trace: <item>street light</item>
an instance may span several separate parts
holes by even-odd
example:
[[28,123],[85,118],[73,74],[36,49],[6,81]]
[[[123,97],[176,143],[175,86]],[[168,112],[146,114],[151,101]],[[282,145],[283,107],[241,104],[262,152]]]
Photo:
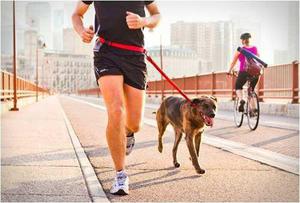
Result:
[[13,81],[14,95],[13,99],[14,103],[13,108],[9,109],[12,111],[18,111],[19,109],[17,107],[17,86],[16,69],[16,42],[15,25],[15,0],[13,0],[13,31]]
[[39,83],[38,78],[38,50],[41,49],[42,49],[46,47],[46,45],[41,39],[37,39],[36,54],[36,102],[38,102],[38,94],[39,90],[38,92],[39,86],[38,88]]

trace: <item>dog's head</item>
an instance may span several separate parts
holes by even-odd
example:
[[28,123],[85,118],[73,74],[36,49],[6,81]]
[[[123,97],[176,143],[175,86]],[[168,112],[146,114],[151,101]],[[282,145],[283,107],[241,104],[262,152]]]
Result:
[[201,96],[200,98],[196,98],[192,100],[193,107],[192,111],[194,116],[197,118],[201,118],[205,125],[209,126],[213,126],[213,120],[215,116],[217,107],[217,98],[213,96]]

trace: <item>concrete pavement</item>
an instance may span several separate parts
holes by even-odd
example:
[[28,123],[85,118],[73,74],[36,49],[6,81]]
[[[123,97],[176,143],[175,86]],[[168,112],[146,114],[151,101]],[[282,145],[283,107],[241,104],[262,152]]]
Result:
[[[60,100],[64,109],[74,128],[75,132],[79,139],[88,157],[91,162],[104,189],[111,201],[299,201],[299,176],[233,154],[220,149],[203,144],[201,149],[200,162],[205,169],[207,173],[201,176],[196,174],[188,157],[189,157],[185,143],[180,143],[178,154],[178,159],[181,164],[181,168],[175,169],[172,164],[172,160],[171,151],[174,139],[173,134],[167,132],[164,138],[164,150],[161,155],[157,150],[157,129],[146,125],[143,128],[136,136],[136,145],[134,150],[127,160],[127,168],[130,178],[131,195],[125,197],[111,196],[108,192],[113,180],[114,174],[112,162],[107,147],[105,138],[106,114],[103,110],[75,101],[64,96]],[[151,116],[146,111],[146,116]]]
[[[38,102],[21,108],[19,112],[8,112],[2,115],[1,134],[2,134],[1,143],[1,201],[55,201],[88,202],[98,198],[93,197],[87,179],[90,178],[83,175],[82,158],[76,153],[73,145],[74,141],[70,136],[62,110],[61,106],[56,96],[52,96]],[[100,185],[96,178],[97,183],[93,183],[93,187]],[[88,175],[92,177],[93,173]]]

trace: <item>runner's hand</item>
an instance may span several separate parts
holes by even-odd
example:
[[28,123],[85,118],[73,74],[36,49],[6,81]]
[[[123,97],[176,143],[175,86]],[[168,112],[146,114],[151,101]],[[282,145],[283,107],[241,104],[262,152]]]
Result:
[[131,29],[139,29],[143,27],[147,24],[146,18],[143,18],[136,14],[128,11],[125,13],[127,14],[126,19],[127,24],[130,30]]
[[80,36],[81,36],[83,42],[88,43],[90,43],[92,40],[95,33],[94,32],[92,24],[91,26],[88,27],[90,28],[84,28],[83,31],[82,31]]

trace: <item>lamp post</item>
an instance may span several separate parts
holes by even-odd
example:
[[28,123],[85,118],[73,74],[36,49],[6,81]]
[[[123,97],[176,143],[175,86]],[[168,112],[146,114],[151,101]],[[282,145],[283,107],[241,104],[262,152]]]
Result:
[[13,108],[9,109],[12,111],[18,111],[19,109],[17,107],[17,86],[16,69],[16,42],[15,25],[15,0],[13,0],[13,31],[13,84],[14,94],[13,99],[14,103]]
[[[160,33],[160,64],[162,71],[163,69],[163,57],[162,42],[162,36]],[[165,85],[162,74],[161,76],[162,85],[161,98],[162,102],[164,98],[164,91]]]
[[39,86],[38,75],[38,51],[40,49],[42,49],[46,47],[46,44],[39,39],[37,40],[36,55],[36,102],[38,102],[38,97],[39,89],[38,84]]

